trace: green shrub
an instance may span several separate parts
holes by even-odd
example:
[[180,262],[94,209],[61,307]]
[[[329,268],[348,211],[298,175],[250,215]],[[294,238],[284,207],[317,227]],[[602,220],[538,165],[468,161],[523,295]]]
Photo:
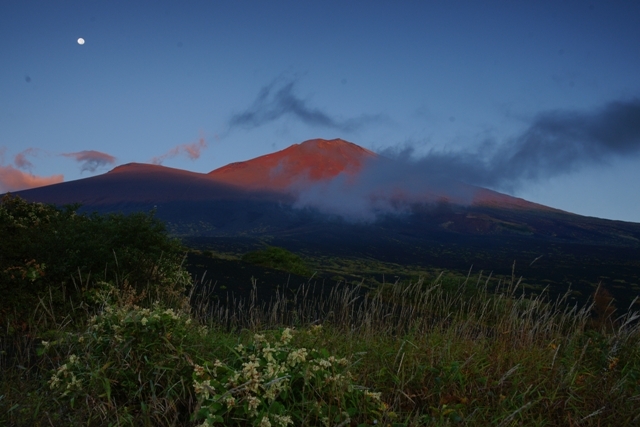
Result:
[[[201,422],[200,426],[281,426],[294,425],[317,426],[350,425],[351,420],[365,426],[382,419],[385,406],[380,400],[380,394],[355,385],[351,369],[354,363],[348,359],[332,356],[325,350],[308,349],[290,344],[295,332],[288,328],[278,332],[270,331],[255,335],[247,344],[225,349],[213,347],[228,340],[225,335],[198,325],[185,313],[164,308],[159,303],[150,308],[106,304],[102,313],[91,318],[85,330],[67,335],[53,342],[43,341],[40,353],[55,362],[45,389],[63,410],[56,413],[54,421],[78,425],[163,425],[188,424],[189,420]],[[316,327],[302,334],[314,335],[320,327]]]
[[30,203],[18,197],[6,195],[0,200],[0,289],[0,293],[3,297],[0,303],[0,322],[12,313],[17,313],[17,322],[24,322],[25,316],[37,306],[41,298],[46,300],[61,312],[69,301],[77,305],[82,298],[83,293],[91,290],[92,283],[104,281],[146,289],[149,283],[154,284],[154,298],[174,297],[183,291],[189,280],[181,265],[184,250],[178,241],[168,237],[163,224],[150,213],[139,213],[126,216],[121,214],[93,215],[77,214],[78,204],[61,208],[40,203]]
[[195,390],[201,406],[196,418],[204,421],[201,426],[228,426],[285,427],[289,425],[319,426],[352,425],[350,421],[359,421],[363,425],[370,425],[380,420],[385,408],[380,399],[380,394],[354,384],[354,378],[350,370],[353,364],[349,359],[332,356],[325,350],[308,349],[291,345],[293,331],[287,328],[278,333],[255,334],[248,346],[238,345],[231,360],[224,362],[217,360],[195,367],[193,376]]
[[116,306],[108,304],[102,313],[91,318],[86,329],[54,343],[43,341],[44,352],[52,360],[61,360],[48,379],[48,386],[53,396],[66,410],[57,421],[77,425],[105,425],[109,424],[128,425],[172,425],[176,422],[186,423],[194,407],[195,397],[189,380],[193,369],[192,357],[201,350],[201,341],[207,329],[192,322],[188,314],[163,307],[159,303],[148,309],[130,305]]
[[241,260],[254,264],[270,268],[278,269],[302,276],[310,276],[311,272],[302,259],[297,255],[283,248],[270,246],[263,250],[255,251],[244,254]]

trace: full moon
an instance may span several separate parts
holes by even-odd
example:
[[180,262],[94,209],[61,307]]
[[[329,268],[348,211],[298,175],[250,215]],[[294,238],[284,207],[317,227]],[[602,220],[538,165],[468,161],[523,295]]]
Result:
[[82,38],[78,38],[77,41],[77,42],[79,45],[83,45],[85,42],[86,41]]

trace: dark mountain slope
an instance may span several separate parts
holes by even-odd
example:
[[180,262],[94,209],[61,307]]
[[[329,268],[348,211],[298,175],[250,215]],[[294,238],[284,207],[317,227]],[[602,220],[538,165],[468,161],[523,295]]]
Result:
[[[238,246],[244,250],[269,243],[307,254],[374,259],[402,264],[420,265],[465,271],[471,268],[508,275],[515,260],[519,273],[539,283],[548,283],[561,293],[571,283],[587,296],[601,280],[618,297],[630,300],[634,292],[640,293],[640,224],[586,217],[565,212],[459,182],[438,186],[422,185],[423,193],[412,193],[410,199],[402,189],[387,193],[386,205],[394,208],[375,211],[364,221],[326,213],[321,203],[314,206],[297,203],[309,192],[334,186],[343,198],[339,203],[350,204],[350,184],[357,181],[373,161],[391,162],[353,144],[340,140],[310,140],[273,154],[220,168],[206,175],[154,165],[132,164],[120,166],[103,175],[15,193],[28,200],[57,204],[81,203],[84,211],[113,212],[156,211],[156,216],[167,223],[169,231],[191,244],[210,249]],[[465,194],[464,204],[455,197]]]

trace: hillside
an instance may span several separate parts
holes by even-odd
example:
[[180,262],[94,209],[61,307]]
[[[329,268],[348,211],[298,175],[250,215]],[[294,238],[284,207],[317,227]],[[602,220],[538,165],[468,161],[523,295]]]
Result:
[[310,140],[271,154],[220,168],[206,174],[153,165],[137,164],[122,165],[103,175],[15,193],[28,200],[57,204],[82,203],[82,211],[117,212],[155,211],[155,216],[165,222],[172,234],[197,247],[218,250],[221,246],[253,248],[269,243],[317,256],[357,257],[401,264],[466,271],[470,268],[508,275],[515,261],[518,274],[524,275],[533,285],[541,286],[540,279],[560,293],[570,287],[579,287],[581,295],[589,295],[601,281],[620,299],[627,302],[640,292],[640,224],[580,216],[460,182],[424,182],[408,178],[395,162],[343,140]]

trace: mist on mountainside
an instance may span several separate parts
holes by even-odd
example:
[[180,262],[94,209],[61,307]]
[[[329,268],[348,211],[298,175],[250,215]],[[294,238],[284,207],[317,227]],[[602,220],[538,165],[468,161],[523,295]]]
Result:
[[506,142],[486,141],[475,150],[461,151],[431,151],[420,157],[412,145],[388,149],[366,160],[357,176],[348,176],[341,173],[328,180],[311,182],[303,178],[289,187],[297,194],[296,208],[312,208],[350,220],[371,222],[380,215],[405,213],[414,203],[431,204],[445,201],[465,206],[477,202],[481,187],[513,194],[525,185],[553,177],[568,174],[592,165],[603,164],[624,156],[637,156],[640,152],[640,98],[631,100],[611,102],[594,111],[551,111],[539,114],[524,131]]

